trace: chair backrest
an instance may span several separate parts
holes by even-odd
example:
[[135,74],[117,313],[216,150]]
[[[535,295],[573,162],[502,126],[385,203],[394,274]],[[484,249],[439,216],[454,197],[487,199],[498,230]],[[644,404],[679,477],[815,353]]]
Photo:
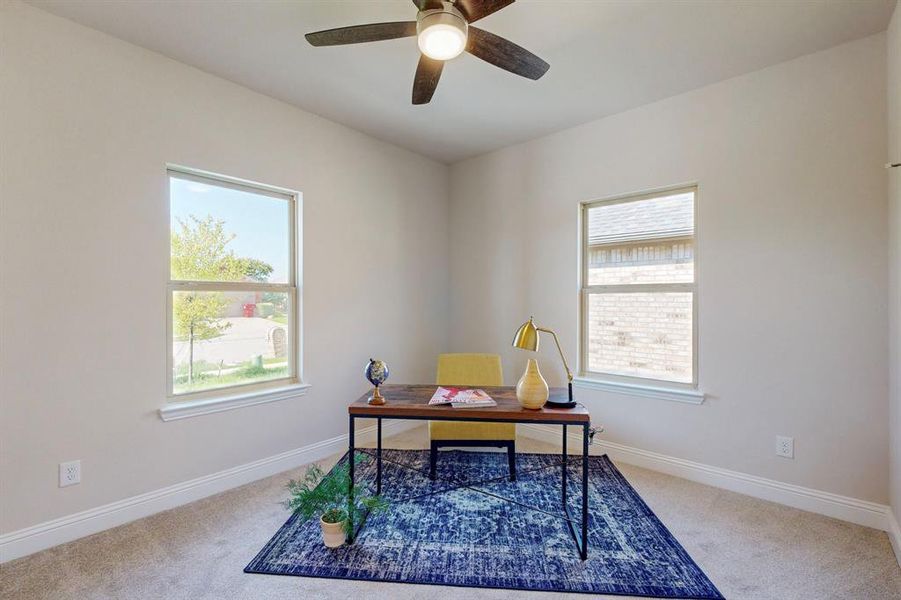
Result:
[[503,375],[500,356],[495,354],[465,353],[439,354],[437,368],[437,385],[458,386],[503,386]]

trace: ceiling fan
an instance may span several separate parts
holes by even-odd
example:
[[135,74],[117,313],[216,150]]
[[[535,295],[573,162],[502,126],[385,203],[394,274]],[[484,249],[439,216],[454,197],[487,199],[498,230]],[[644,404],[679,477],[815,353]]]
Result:
[[416,21],[389,22],[345,27],[309,33],[305,37],[312,46],[325,46],[351,44],[417,36],[421,55],[415,74],[411,101],[415,105],[428,103],[433,96],[445,62],[465,51],[493,65],[526,78],[537,80],[549,69],[549,64],[525,49],[501,37],[471,25],[477,21],[512,4],[516,0],[412,0],[418,11]]

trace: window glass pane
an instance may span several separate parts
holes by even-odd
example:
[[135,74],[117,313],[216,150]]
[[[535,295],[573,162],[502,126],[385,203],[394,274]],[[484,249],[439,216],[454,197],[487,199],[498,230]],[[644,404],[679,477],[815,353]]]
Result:
[[177,291],[172,296],[173,334],[172,351],[173,363],[173,392],[179,394],[290,377],[291,341],[289,294],[284,292],[235,291],[219,292],[189,292]]
[[588,285],[604,285],[682,283],[694,281],[694,192],[687,192],[656,198],[596,206],[587,210],[588,228],[587,251]]
[[693,380],[693,346],[692,341],[693,293],[595,293],[589,295],[587,311],[587,362],[589,371],[688,383]]
[[284,199],[237,189],[170,176],[171,279],[205,281],[249,281],[277,283],[288,283],[290,279],[290,203]]
[[610,285],[672,283],[691,283],[694,278],[694,248],[693,239],[687,239],[614,245],[597,245],[588,247],[588,285]]

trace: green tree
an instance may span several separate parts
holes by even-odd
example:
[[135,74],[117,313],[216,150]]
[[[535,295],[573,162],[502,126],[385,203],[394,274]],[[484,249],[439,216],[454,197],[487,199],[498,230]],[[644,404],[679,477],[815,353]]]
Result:
[[[227,246],[236,236],[225,231],[225,223],[210,216],[202,219],[192,215],[186,220],[178,219],[179,228],[171,233],[171,277],[175,280],[200,281],[241,281],[247,278],[263,281],[273,270],[272,266],[256,259],[238,258]],[[211,339],[220,336],[230,327],[230,323],[222,323],[221,316],[228,303],[222,292],[177,292],[173,299],[173,318],[174,334],[187,340],[189,349],[188,372],[188,384],[194,383],[194,346],[196,341]]]
[[212,218],[211,214],[202,219],[190,214],[187,220],[178,219],[179,229],[171,233],[171,277],[175,280],[214,281],[242,281],[245,265],[226,247],[236,236],[226,232],[224,226],[226,222]]
[[238,258],[239,268],[245,277],[258,282],[267,282],[269,277],[273,271],[273,267],[267,263],[258,259],[250,258]]
[[185,337],[188,342],[189,353],[188,364],[188,384],[194,384],[194,345],[196,341],[211,339],[222,335],[232,324],[223,322],[219,318],[227,304],[222,292],[178,292],[173,300],[173,322],[175,335]]

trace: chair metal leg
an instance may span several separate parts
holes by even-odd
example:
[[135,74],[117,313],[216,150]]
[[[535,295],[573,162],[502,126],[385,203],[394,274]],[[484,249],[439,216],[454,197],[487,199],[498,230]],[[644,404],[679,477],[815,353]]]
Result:
[[437,472],[437,465],[438,445],[436,441],[432,441],[430,451],[430,471],[429,476],[432,481],[436,480]]
[[432,440],[430,448],[430,463],[429,478],[433,481],[437,479],[437,458],[439,448],[443,446],[476,447],[494,447],[507,449],[509,474],[510,481],[516,481],[517,477],[516,472],[516,457],[515,440]]

